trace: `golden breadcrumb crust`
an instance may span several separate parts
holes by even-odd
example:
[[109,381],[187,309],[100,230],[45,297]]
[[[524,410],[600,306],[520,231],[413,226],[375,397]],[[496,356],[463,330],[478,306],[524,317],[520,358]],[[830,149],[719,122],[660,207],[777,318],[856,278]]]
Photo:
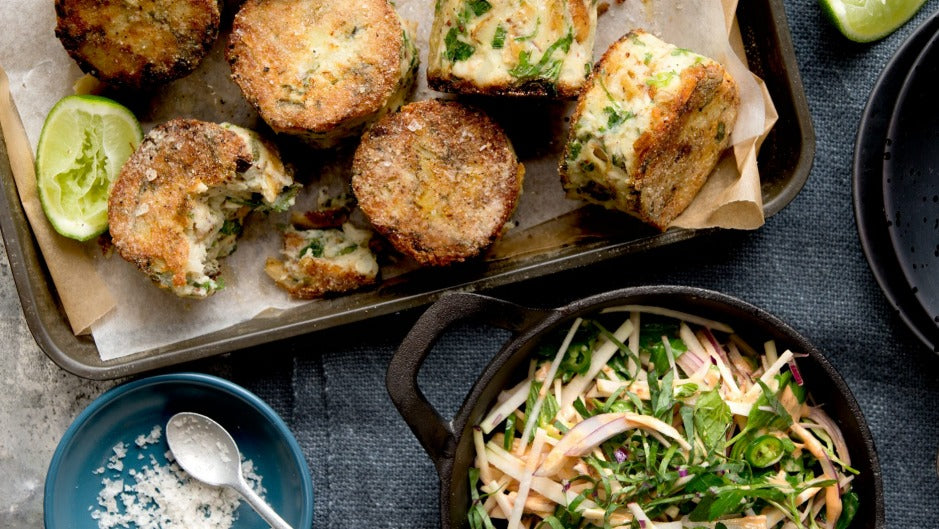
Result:
[[[638,179],[641,184],[639,212],[645,221],[663,230],[688,207],[706,181],[724,151],[729,145],[739,103],[739,97],[735,82],[719,64],[699,65],[681,72],[681,89],[670,108],[662,109],[662,116],[653,114],[654,128],[641,135],[635,145],[637,155],[636,164]],[[723,130],[718,130],[721,123],[725,124]]]
[[140,146],[125,164],[111,191],[108,211],[110,232],[115,246],[121,256],[152,276],[169,274],[175,287],[185,286],[187,266],[190,255],[190,241],[186,231],[192,224],[191,213],[198,196],[208,188],[223,185],[252,162],[252,153],[239,135],[216,124],[188,119],[175,119],[155,127],[144,139]]
[[221,13],[220,0],[183,0],[170,2],[162,0],[55,0],[57,19],[55,33],[65,48],[82,70],[107,83],[125,87],[138,88],[170,81],[192,72],[209,51],[218,35]]
[[328,133],[345,122],[363,119],[381,110],[399,86],[404,35],[400,19],[387,0],[361,0],[354,2],[327,0],[247,0],[237,13],[230,38],[228,55],[233,77],[250,103],[256,107],[265,121],[276,131],[300,134],[308,132]]
[[366,133],[354,156],[352,186],[360,207],[380,233],[384,235],[398,251],[410,256],[423,265],[444,265],[474,257],[496,240],[514,211],[522,190],[524,167],[518,160],[508,139],[499,126],[483,113],[453,101],[431,100],[408,104],[397,113],[385,116]]

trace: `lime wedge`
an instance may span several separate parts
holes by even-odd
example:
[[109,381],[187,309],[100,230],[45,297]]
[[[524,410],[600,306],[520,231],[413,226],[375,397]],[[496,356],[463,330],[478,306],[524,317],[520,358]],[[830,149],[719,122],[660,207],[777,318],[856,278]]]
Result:
[[845,37],[856,42],[871,42],[889,35],[910,19],[920,8],[926,0],[819,0],[822,9],[833,23]]
[[112,100],[100,96],[81,95],[66,97],[57,102],[45,119],[38,144],[36,158],[36,175],[39,198],[45,214],[57,232],[67,237],[83,241],[96,237],[107,229],[107,206],[110,189],[122,166],[142,141],[142,131],[138,121],[129,109]]

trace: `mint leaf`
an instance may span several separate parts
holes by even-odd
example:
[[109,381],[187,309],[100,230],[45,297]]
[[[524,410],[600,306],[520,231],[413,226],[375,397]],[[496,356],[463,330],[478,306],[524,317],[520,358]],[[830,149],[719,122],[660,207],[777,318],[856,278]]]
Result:
[[700,394],[694,408],[694,420],[695,430],[709,451],[714,451],[723,446],[725,441],[725,434],[731,422],[732,416],[729,406],[722,400],[717,388],[708,392]]

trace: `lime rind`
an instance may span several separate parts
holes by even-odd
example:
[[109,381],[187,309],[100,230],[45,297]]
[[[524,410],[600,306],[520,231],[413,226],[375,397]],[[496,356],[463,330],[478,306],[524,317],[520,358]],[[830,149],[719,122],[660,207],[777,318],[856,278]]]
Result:
[[853,41],[863,43],[872,42],[888,36],[912,18],[924,4],[926,0],[819,0],[822,10],[829,19],[844,36]]
[[36,166],[37,185],[41,205],[52,226],[62,235],[82,241],[96,237],[107,229],[107,202],[110,189],[122,166],[143,139],[139,123],[130,110],[114,101],[103,97],[83,95],[65,97],[54,106],[46,118],[37,147]]

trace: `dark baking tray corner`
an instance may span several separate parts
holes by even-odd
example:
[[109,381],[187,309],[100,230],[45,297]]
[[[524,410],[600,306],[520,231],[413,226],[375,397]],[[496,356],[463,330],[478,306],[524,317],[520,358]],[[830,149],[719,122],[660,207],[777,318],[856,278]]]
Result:
[[[83,378],[110,379],[123,377],[344,324],[429,304],[449,290],[474,291],[492,288],[692,239],[716,230],[671,230],[665,233],[638,230],[577,243],[551,253],[483,263],[472,263],[448,269],[446,273],[430,270],[402,281],[389,282],[373,290],[306,304],[269,318],[259,318],[207,335],[107,362],[101,360],[91,337],[74,335],[58,300],[17,193],[4,143],[0,140],[0,175],[3,185],[0,207],[0,226],[11,269],[27,324],[41,350],[60,367]],[[780,117],[762,146],[758,160],[761,173],[765,216],[775,215],[795,198],[807,181],[815,153],[815,137],[782,0],[750,0],[738,4],[737,15],[750,68],[765,81]]]

